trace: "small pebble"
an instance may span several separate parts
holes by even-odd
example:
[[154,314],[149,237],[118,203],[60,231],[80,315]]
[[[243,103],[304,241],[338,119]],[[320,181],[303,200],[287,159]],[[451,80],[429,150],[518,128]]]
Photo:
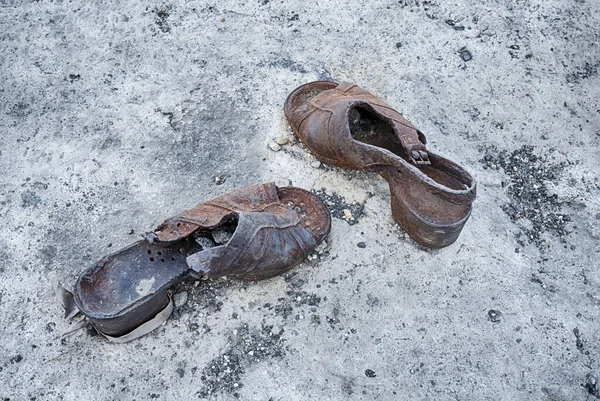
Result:
[[500,322],[501,320],[502,313],[499,311],[491,309],[491,310],[488,311],[488,318],[491,322],[496,323]]
[[287,187],[291,186],[291,180],[290,180],[286,178],[279,178],[275,180],[275,185],[280,188],[283,187]]
[[225,228],[221,227],[220,227],[212,231],[212,236],[214,240],[217,244],[224,244],[228,242],[231,238],[233,236],[233,232]]
[[363,249],[366,248],[366,243],[364,242],[359,242],[357,245],[358,247]]
[[320,245],[315,248],[315,252],[316,251],[320,254],[322,254],[324,252],[328,245],[326,241],[323,241]]
[[372,370],[370,369],[366,369],[365,372],[366,377],[371,378],[372,378],[376,377],[376,373]]
[[592,373],[588,373],[586,377],[586,383],[584,387],[587,389],[588,393],[598,398],[600,398],[600,384],[597,378]]
[[468,62],[468,61],[472,60],[472,54],[466,49],[464,48],[460,50],[460,56],[463,61]]
[[276,140],[276,143],[279,145],[286,145],[289,141],[290,140],[286,137],[281,137]]
[[184,305],[187,301],[188,297],[188,293],[185,291],[181,291],[183,292],[176,293],[173,297],[173,302],[174,300],[175,307],[180,307]]
[[352,217],[352,215],[349,209],[343,209],[344,218],[347,220],[350,220]]
[[281,150],[281,146],[274,142],[273,142],[268,145],[269,149],[275,152],[279,151]]
[[214,244],[213,241],[208,238],[199,236],[200,237],[196,237],[195,240],[198,244],[202,246],[203,250],[211,248],[215,246],[215,242]]
[[321,162],[317,160],[318,161],[314,161],[311,163],[311,167],[316,168],[316,169],[320,168],[322,164]]

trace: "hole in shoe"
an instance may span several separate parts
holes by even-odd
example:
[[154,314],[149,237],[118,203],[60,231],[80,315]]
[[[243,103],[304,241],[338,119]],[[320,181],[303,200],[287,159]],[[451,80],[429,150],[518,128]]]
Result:
[[[408,161],[407,155],[391,123],[388,121],[378,116],[375,112],[364,106],[357,106],[349,110],[348,115],[349,126],[352,137],[356,140],[370,145],[386,149],[407,161]],[[432,165],[417,165],[415,166],[425,174],[438,183],[454,190],[461,190],[465,189],[465,183],[448,173],[445,168],[440,168],[432,159]]]
[[391,123],[381,118],[375,113],[365,107],[358,106],[349,110],[348,115],[349,125],[351,134],[354,139],[370,145],[386,149],[404,159],[406,159],[406,154],[402,145]]
[[227,244],[231,239],[238,226],[238,217],[234,215],[229,218],[229,219],[219,226],[211,230],[198,230],[193,233],[196,242],[204,249],[212,248],[216,246],[222,246]]

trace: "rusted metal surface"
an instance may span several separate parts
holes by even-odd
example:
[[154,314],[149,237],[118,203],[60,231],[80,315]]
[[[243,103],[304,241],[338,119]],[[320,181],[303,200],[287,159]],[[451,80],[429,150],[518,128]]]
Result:
[[388,181],[391,193],[393,216],[412,238],[424,246],[435,248],[447,246],[455,241],[471,213],[471,206],[476,194],[476,183],[470,174],[459,165],[427,150],[425,136],[395,110],[370,93],[353,84],[318,81],[301,86],[292,92],[285,103],[285,114],[294,132],[319,160],[346,169],[375,171]]
[[[165,221],[143,240],[104,258],[81,275],[75,286],[74,299],[79,311],[88,318],[98,331],[113,341],[129,341],[154,329],[167,318],[172,304],[168,290],[171,286],[188,278],[212,278],[226,276],[249,280],[265,279],[285,272],[303,260],[329,233],[331,222],[328,210],[316,196],[300,188],[277,188],[273,183],[249,187],[227,194],[197,206]],[[231,230],[232,236],[227,235],[222,230]]]

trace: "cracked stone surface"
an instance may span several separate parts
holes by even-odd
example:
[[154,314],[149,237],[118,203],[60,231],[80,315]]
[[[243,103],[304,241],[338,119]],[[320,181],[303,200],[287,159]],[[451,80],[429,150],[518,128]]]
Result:
[[[310,2],[273,0],[163,3],[6,0],[0,3],[0,326],[0,399],[5,400],[237,400],[599,400],[600,366],[600,52],[600,3],[592,0],[502,1],[431,0]],[[173,289],[180,299],[168,322],[144,338],[122,345],[109,344],[89,329],[62,336],[76,325],[63,319],[47,278],[52,271],[70,289],[81,272],[103,256],[129,244],[171,215],[233,189],[268,181],[311,189],[325,200],[335,216],[327,243],[286,275],[260,282],[221,280],[182,283]],[[293,135],[283,115],[283,103],[293,88],[313,80],[351,81],[378,95],[426,133],[429,148],[465,166],[478,180],[478,195],[471,218],[455,245],[439,250],[427,250],[413,242],[391,218],[388,184],[375,174],[342,170],[317,161]]]

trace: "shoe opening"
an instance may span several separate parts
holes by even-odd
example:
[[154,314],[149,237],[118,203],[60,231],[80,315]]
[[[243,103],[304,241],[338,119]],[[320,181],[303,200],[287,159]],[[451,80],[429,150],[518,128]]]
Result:
[[348,115],[350,131],[353,138],[358,141],[374,146],[386,149],[402,158],[406,160],[407,156],[403,147],[391,124],[387,121],[381,118],[375,113],[367,108],[362,106],[356,106],[349,110]]
[[[397,135],[391,123],[377,115],[374,111],[367,107],[359,105],[350,109],[348,113],[349,126],[352,137],[356,140],[370,145],[385,149],[404,159],[410,163],[404,148]],[[432,159],[432,165],[413,165],[436,182],[453,190],[464,190],[470,185],[470,181],[464,177],[461,176],[460,172],[454,171],[448,166],[439,165]]]
[[217,246],[224,246],[229,242],[237,228],[239,221],[238,215],[232,215],[224,222],[219,226],[211,230],[198,230],[193,233],[196,242],[204,249],[211,248]]

